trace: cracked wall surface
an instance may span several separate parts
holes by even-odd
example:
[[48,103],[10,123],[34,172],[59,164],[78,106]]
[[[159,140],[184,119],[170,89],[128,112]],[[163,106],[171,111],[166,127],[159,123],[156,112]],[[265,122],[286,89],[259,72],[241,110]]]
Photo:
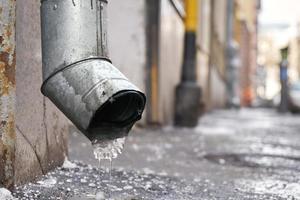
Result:
[[5,1],[0,1],[0,70],[0,187],[4,186],[9,188],[13,186],[14,169],[15,136],[15,69],[16,65],[15,42],[15,22],[16,18],[15,11],[15,0],[9,0]]
[[40,0],[17,0],[16,41],[17,45],[16,50],[17,58],[16,81],[16,141],[15,164],[15,184],[20,184],[36,178],[57,166],[62,164],[67,153],[67,133],[68,121],[60,111],[45,97],[41,94],[40,89],[42,82],[42,68],[40,18]]

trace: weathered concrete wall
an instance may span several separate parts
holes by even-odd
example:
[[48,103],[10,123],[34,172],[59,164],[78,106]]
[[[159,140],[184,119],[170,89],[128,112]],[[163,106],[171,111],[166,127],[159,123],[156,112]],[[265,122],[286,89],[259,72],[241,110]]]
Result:
[[[114,65],[133,83],[137,86],[143,91],[145,91],[146,85],[145,77],[146,73],[145,71],[146,59],[146,19],[145,0],[128,0],[124,1],[116,0],[108,0],[108,31],[109,55]],[[142,119],[139,123],[145,123],[145,112]]]
[[15,18],[16,20],[15,11],[15,0],[9,0],[5,1],[0,1],[0,70],[0,186],[11,187],[13,186],[13,179],[14,173],[13,169],[14,165],[15,139],[15,69],[16,65],[15,44]]
[[[198,83],[202,89],[202,99],[198,101],[204,101],[207,110],[224,107],[226,98],[224,77],[225,73],[224,51],[225,37],[226,1],[216,1],[215,6],[213,10],[214,14],[214,31],[213,35],[210,29],[211,22],[210,15],[211,10],[210,5],[211,1],[207,0],[200,0],[198,6],[199,6],[198,21],[199,19],[197,38],[197,66],[196,70]],[[183,56],[184,27],[182,21],[178,16],[167,0],[161,0],[161,24],[160,47],[159,80],[159,84],[160,122],[163,124],[169,124],[173,122],[174,100],[175,100],[174,95],[176,85],[178,84],[180,80],[181,68]],[[210,39],[213,38],[213,51],[210,53]],[[209,58],[211,55],[213,59],[212,66],[209,66]]]
[[197,41],[197,45],[198,49],[197,54],[197,78],[198,83],[201,87],[202,91],[202,100],[205,105],[205,107],[207,110],[210,99],[209,97],[210,93],[209,89],[210,85],[209,80],[208,80],[210,76],[209,64],[210,38],[210,0],[201,0],[199,4],[199,10],[200,12],[198,16],[199,26],[198,24]]
[[203,91],[204,99],[205,101],[205,97],[207,93],[207,88],[208,82],[207,84],[208,73],[209,69],[208,68],[209,57],[210,39],[210,22],[209,24],[210,18],[210,4],[209,0],[201,0],[199,4],[199,12],[198,19],[199,23],[197,35],[197,44],[198,48],[197,61],[197,72],[198,82],[201,86]]
[[[225,24],[226,14],[226,1],[214,1],[214,8],[211,8],[211,1],[207,0],[201,0],[200,9],[198,32],[198,67],[197,66],[198,72],[198,81],[202,88],[203,92],[203,101],[204,101],[206,110],[209,111],[218,108],[224,108],[226,101],[225,73],[225,59],[224,55],[225,43],[225,32],[226,28]],[[211,16],[212,18],[211,12],[213,12],[213,24],[211,24],[212,21]]]
[[176,13],[170,3],[166,0],[161,0],[161,10],[160,33],[160,40],[159,71],[159,119],[160,123],[165,124],[169,124],[173,122],[174,113],[175,89],[180,80],[181,69],[183,54],[184,27],[181,19]]
[[64,157],[67,153],[67,129],[68,123],[66,119],[51,102],[41,94],[40,89],[42,82],[41,40],[40,23],[40,0],[17,0],[17,20],[16,25],[17,39],[17,47],[16,51],[17,55],[16,86],[16,134],[15,183],[18,184],[25,182],[45,173],[56,166],[62,164]]
[[213,24],[213,30],[210,30],[210,38],[212,41],[212,45],[209,53],[212,60],[210,68],[211,68],[210,73],[211,71],[209,82],[210,88],[210,102],[207,102],[207,106],[209,110],[224,107],[226,103],[226,88],[225,84],[226,74],[225,51],[226,43],[226,1],[215,1],[214,8],[210,8],[213,13],[214,17]]
[[108,26],[109,53],[113,63],[117,68],[121,71],[135,84],[144,91],[145,89],[145,74],[146,52],[146,39],[145,37],[146,19],[145,0],[128,0],[124,1],[116,0],[110,0],[108,3],[108,17],[109,21]]

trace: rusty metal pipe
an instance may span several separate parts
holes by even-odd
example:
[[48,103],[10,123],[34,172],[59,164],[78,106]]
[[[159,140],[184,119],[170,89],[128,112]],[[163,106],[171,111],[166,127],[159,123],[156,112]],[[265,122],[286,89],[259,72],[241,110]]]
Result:
[[80,130],[92,141],[107,137],[116,138],[127,134],[135,122],[140,119],[145,105],[145,95],[120,72],[117,68],[112,65],[108,56],[107,39],[107,0],[87,0],[83,1],[75,0],[42,0],[41,11],[42,41],[43,71],[43,78],[42,93],[50,99],[76,126]]

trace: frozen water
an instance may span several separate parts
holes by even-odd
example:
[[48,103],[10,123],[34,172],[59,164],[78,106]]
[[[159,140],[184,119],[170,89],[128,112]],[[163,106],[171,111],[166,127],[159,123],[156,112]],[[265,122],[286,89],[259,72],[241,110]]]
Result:
[[117,158],[120,153],[121,155],[125,142],[125,137],[123,138],[119,138],[112,140],[107,140],[109,139],[104,140],[100,140],[95,142],[93,142],[94,151],[94,155],[97,160],[99,160],[99,162],[102,160],[108,160],[113,161],[111,160]]
[[81,181],[79,182],[83,183],[87,183],[88,181],[85,179],[83,178],[79,180]]
[[224,126],[220,126],[220,125],[214,127],[202,125],[203,126],[199,126],[195,128],[195,131],[201,133],[201,134],[210,135],[231,135],[236,134],[236,130],[233,128],[228,127]]
[[109,160],[110,162],[110,168],[108,169],[110,180],[111,178],[112,163],[112,159],[113,159],[117,158],[120,153],[121,155],[125,142],[125,137],[121,138],[118,138],[113,140],[107,139],[106,139],[95,141],[92,142],[94,149],[94,155],[97,160],[99,160],[99,165],[101,164],[101,160]]
[[16,200],[12,195],[10,191],[4,188],[0,188],[0,199],[3,200]]
[[50,188],[54,186],[57,182],[56,178],[52,177],[47,178],[49,179],[38,181],[37,183],[39,184],[43,187]]
[[87,186],[92,187],[96,187],[95,183],[91,183]]
[[99,193],[98,191],[95,197],[96,200],[104,200],[105,198],[105,196],[103,192],[99,191]]
[[69,161],[67,157],[65,157],[65,160],[63,164],[62,168],[67,169],[71,169],[76,168],[76,164],[73,163]]
[[142,169],[145,174],[153,174],[156,173],[152,170],[148,168],[144,168]]
[[[240,183],[236,183],[241,184],[240,188],[242,189],[240,190],[247,190],[251,189],[255,191],[257,193],[266,194],[270,194],[275,195],[281,197],[285,199],[300,199],[300,184],[298,183],[289,183],[284,181],[280,181],[271,179],[266,179],[268,180],[261,181],[245,180]],[[249,188],[244,188],[242,187],[245,187],[246,184]]]
[[126,190],[132,190],[134,188],[132,186],[128,185],[126,186],[124,186],[123,189]]

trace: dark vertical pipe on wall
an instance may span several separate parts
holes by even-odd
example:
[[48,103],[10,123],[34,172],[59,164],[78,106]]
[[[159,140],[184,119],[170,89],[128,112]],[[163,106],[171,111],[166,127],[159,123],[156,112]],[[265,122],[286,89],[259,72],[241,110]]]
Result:
[[207,105],[208,110],[211,109],[212,105],[211,98],[211,86],[212,70],[214,63],[214,41],[213,41],[215,33],[214,22],[215,18],[214,17],[214,6],[215,2],[214,0],[210,0],[210,19],[209,21],[210,25],[209,30],[210,34],[209,43],[209,60],[207,76],[208,76],[207,81],[207,89],[206,87],[207,93],[206,92],[207,98]]
[[197,85],[196,78],[196,34],[198,22],[197,16],[198,14],[198,0],[185,0],[185,6],[186,14],[184,22],[185,27],[184,50],[184,55],[181,74],[181,79],[180,83],[176,86],[175,119],[175,125],[185,127],[193,127],[197,125],[200,112],[200,108],[201,88]]
[[234,0],[227,0],[227,9],[226,14],[227,12],[226,21],[226,47],[225,51],[226,61],[226,95],[226,103],[228,107],[234,107],[239,106],[239,98],[237,92],[238,71],[239,63],[238,50],[238,46],[236,42],[235,43],[233,34],[234,30],[234,15],[235,5]]
[[234,13],[234,0],[227,0],[227,9],[226,14],[227,12],[226,21],[226,34],[227,44],[231,39],[232,41],[233,35],[233,29]]
[[147,11],[146,20],[147,24],[146,25],[147,50],[146,77],[147,77],[146,82],[147,90],[146,92],[148,97],[147,112],[147,124],[156,124],[159,122],[158,105],[158,86],[159,54],[159,38],[160,6],[161,0],[152,0],[150,1],[146,1],[146,7]]

